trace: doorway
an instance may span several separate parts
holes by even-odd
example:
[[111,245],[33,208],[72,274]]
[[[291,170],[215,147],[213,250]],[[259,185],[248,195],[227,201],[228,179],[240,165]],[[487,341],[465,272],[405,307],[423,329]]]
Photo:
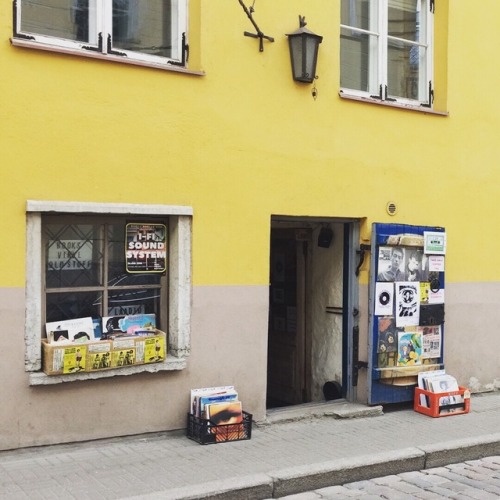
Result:
[[267,408],[274,408],[333,399],[353,399],[353,387],[350,367],[352,363],[354,316],[353,312],[357,304],[357,281],[355,277],[355,242],[359,234],[358,223],[331,218],[304,218],[273,216],[271,220],[267,384]]

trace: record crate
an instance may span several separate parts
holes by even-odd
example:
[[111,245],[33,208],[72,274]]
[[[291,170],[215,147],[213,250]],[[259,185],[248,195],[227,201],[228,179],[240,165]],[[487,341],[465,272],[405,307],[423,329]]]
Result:
[[242,411],[242,423],[220,424],[214,424],[209,420],[197,417],[191,413],[187,413],[187,437],[201,444],[211,444],[247,440],[251,439],[252,427],[252,414]]
[[[451,416],[469,413],[470,409],[470,392],[467,388],[459,386],[459,391],[442,392],[438,393],[432,392],[416,387],[414,401],[414,410],[425,415],[430,416],[435,418],[440,417]],[[427,406],[421,403],[427,402]]]

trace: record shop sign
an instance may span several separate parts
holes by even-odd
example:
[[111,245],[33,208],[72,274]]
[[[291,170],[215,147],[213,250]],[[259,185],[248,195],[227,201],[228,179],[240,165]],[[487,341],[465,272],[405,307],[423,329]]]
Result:
[[87,240],[50,240],[48,246],[47,262],[47,267],[49,271],[55,270],[62,271],[88,270],[92,268],[92,242]]
[[129,273],[162,273],[166,271],[166,264],[167,260],[166,249],[166,239],[167,229],[164,224],[134,223],[130,223],[126,225],[126,248],[125,252],[126,270]]

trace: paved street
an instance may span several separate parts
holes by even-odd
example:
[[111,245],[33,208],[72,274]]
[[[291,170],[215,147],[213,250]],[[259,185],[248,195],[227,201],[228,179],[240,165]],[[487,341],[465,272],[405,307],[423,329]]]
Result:
[[[187,438],[184,431],[160,433],[103,440],[0,452],[0,500],[122,500],[190,500],[206,498],[221,500],[258,500],[316,491],[308,494],[314,499],[325,492],[338,498],[362,495],[366,498],[379,498],[382,491],[392,493],[385,498],[412,498],[405,495],[423,484],[437,489],[413,498],[440,498],[439,494],[452,498],[500,498],[500,487],[490,481],[498,481],[498,474],[484,481],[484,466],[462,474],[468,481],[464,484],[457,480],[457,466],[446,469],[447,464],[484,459],[488,456],[497,456],[496,461],[483,462],[498,465],[500,453],[500,390],[489,394],[473,396],[470,413],[434,419],[416,412],[409,408],[385,412],[362,405],[338,403],[313,405],[300,409],[300,420],[295,408],[269,416],[268,422],[256,423],[250,440],[204,446]],[[490,491],[476,489],[480,482],[498,489]],[[390,487],[377,478],[385,475]]]
[[493,500],[500,498],[500,455],[477,460],[469,461],[425,470],[386,476],[369,480],[354,482],[339,486],[334,486],[283,497],[282,500],[358,499],[381,499],[394,500],[417,499],[464,499]]

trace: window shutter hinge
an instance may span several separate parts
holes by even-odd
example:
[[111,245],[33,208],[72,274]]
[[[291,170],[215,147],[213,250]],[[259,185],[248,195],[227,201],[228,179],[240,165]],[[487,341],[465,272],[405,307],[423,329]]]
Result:
[[13,38],[20,38],[30,40],[35,40],[35,37],[30,35],[26,35],[18,33],[17,28],[17,0],[13,0]]
[[394,98],[389,98],[388,95],[388,88],[386,84],[385,87],[385,91],[384,100],[387,101],[394,102],[397,100]]
[[370,95],[370,98],[383,100],[383,88],[381,84],[379,87],[379,95]]
[[429,6],[431,14],[432,13],[436,12],[435,11],[435,0],[430,0]]
[[128,56],[123,52],[117,51],[112,49],[112,43],[111,34],[108,34],[107,39],[107,53],[112,55],[116,55],[126,57]]
[[189,58],[189,46],[186,42],[186,32],[182,33],[182,44],[181,49],[182,57],[181,61],[175,61],[171,60],[167,61],[167,65],[168,64],[179,66],[185,66]]
[[98,35],[98,44],[96,48],[96,46],[82,45],[81,48],[87,50],[91,51],[102,52],[103,50],[103,40],[102,33],[101,31]]
[[432,105],[434,101],[434,90],[432,86],[432,81],[429,81],[428,96],[428,103],[422,104],[421,105],[422,107],[426,107],[431,108]]

